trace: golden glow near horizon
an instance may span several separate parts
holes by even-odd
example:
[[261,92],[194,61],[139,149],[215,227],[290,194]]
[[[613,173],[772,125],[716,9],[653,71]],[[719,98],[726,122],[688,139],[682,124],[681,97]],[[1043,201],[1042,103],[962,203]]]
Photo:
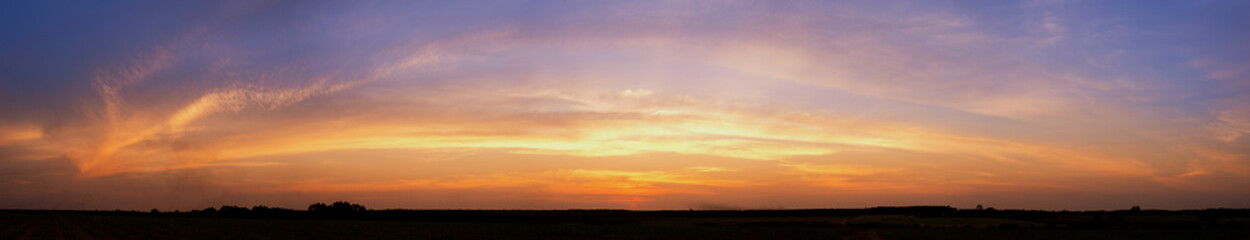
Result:
[[[1003,208],[1102,209],[1138,205],[1162,208],[1250,207],[1250,144],[1250,77],[1246,55],[1222,56],[1225,46],[1177,33],[1163,37],[1152,35],[1169,29],[1134,20],[1088,21],[1102,17],[1092,6],[1004,3],[1009,16],[973,11],[981,6],[878,6],[872,3],[776,3],[667,3],[656,6],[641,3],[583,4],[540,7],[537,13],[515,12],[513,6],[458,4],[434,7],[415,3],[357,6],[351,3],[285,4],[227,3],[196,16],[228,16],[160,26],[115,20],[120,32],[140,41],[103,40],[92,46],[32,42],[49,33],[7,34],[0,58],[0,176],[0,208],[113,209],[188,209],[227,204],[299,208],[310,202],[347,200],[378,208],[499,208],[516,209],[613,208],[642,209],[730,208],[812,208],[934,204],[964,207],[981,204]],[[1133,40],[1152,37],[1186,40],[1182,53],[1155,50],[1157,42]],[[29,54],[61,47],[86,52],[91,58],[68,58],[62,53]],[[168,16],[144,13],[136,18],[157,20]],[[1244,32],[1225,37],[1246,40]],[[462,14],[431,14],[444,9]]]

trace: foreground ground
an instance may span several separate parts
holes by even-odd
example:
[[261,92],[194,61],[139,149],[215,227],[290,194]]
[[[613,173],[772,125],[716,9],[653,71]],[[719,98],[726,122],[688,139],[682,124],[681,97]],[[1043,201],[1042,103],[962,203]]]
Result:
[[[1150,228],[1086,228],[1049,226],[1036,222],[1005,218],[983,217],[917,217],[902,215],[808,216],[772,216],[788,214],[635,214],[628,212],[519,212],[507,214],[528,216],[517,218],[484,217],[445,221],[339,217],[272,217],[177,214],[155,214],[128,212],[26,211],[0,211],[0,239],[1250,239],[1250,231],[1245,228]],[[1197,215],[1129,217],[1126,221],[1157,221],[1168,218],[1201,220]],[[438,217],[458,212],[439,212],[425,215]],[[419,211],[402,214],[425,214]]]

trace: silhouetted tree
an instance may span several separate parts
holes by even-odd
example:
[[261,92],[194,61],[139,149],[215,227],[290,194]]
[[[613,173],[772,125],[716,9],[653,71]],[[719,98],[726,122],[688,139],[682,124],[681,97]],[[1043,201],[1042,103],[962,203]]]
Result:
[[365,207],[361,205],[357,204],[353,204],[348,202],[342,201],[334,202],[332,206],[336,211],[351,212],[362,212],[366,211]]
[[224,205],[217,211],[221,214],[228,215],[237,215],[246,214],[250,211],[246,208],[236,206]]
[[310,205],[308,209],[309,212],[323,212],[330,211],[330,207],[327,204],[323,203],[316,203],[311,205]]
[[979,205],[976,205],[976,210],[984,210],[983,206],[981,204],[977,204]]
[[261,215],[273,213],[278,208],[270,208],[266,206],[262,205],[257,205],[259,206],[253,206],[251,210],[253,212],[252,213]]
[[328,205],[323,203],[316,203],[309,206],[309,211],[315,214],[323,214],[342,215],[363,212],[367,210],[364,206],[358,204],[354,204],[344,201],[337,201],[332,204]]

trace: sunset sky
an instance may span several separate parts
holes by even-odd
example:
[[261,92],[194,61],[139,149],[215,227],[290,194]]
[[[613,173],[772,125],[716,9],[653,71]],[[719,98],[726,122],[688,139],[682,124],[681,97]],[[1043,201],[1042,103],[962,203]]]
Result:
[[349,201],[375,209],[717,209],[852,208],[891,205],[938,205],[1059,210],[1124,209],[1137,205],[1147,209],[1250,208],[1250,1],[1038,1],[437,1],[138,1],[5,1],[0,4],[0,209],[195,209],[225,205],[301,208],[315,202]]

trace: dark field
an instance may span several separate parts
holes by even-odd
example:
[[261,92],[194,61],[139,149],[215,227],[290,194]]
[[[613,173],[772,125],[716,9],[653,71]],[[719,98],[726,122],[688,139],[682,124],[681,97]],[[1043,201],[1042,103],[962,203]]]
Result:
[[870,209],[851,210],[693,211],[631,211],[597,210],[543,211],[417,211],[394,210],[370,211],[352,214],[319,215],[304,211],[269,213],[242,212],[152,213],[109,211],[0,211],[0,238],[7,239],[1250,239],[1250,232],[1242,223],[1249,219],[1242,211],[1146,212],[1112,212],[966,211],[934,212],[925,210],[907,214],[907,210],[874,211]]

